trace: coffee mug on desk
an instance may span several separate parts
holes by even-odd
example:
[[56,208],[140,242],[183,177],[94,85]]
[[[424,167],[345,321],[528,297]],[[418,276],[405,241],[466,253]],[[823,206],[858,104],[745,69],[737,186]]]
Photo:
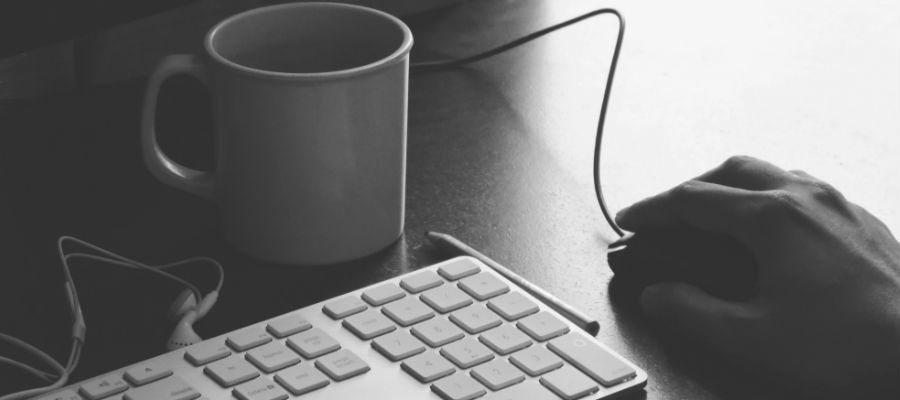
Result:
[[[388,246],[402,234],[404,213],[408,68],[413,35],[398,18],[373,9],[337,3],[292,3],[259,8],[230,17],[213,27],[205,37],[203,56],[173,55],[163,59],[149,80],[142,115],[142,150],[147,167],[161,182],[219,203],[226,240],[248,255],[265,260],[291,264],[323,264],[358,258]],[[175,74],[192,74],[207,85],[211,94],[216,161],[214,171],[200,171],[182,166],[166,156],[157,143],[155,125],[156,104],[161,83]]]

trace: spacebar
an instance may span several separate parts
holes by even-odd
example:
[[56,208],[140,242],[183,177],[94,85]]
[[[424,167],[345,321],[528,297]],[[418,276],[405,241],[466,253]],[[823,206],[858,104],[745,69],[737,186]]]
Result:
[[573,332],[549,341],[548,347],[564,359],[595,380],[607,387],[632,379],[636,375],[635,370],[579,332]]
[[194,400],[202,395],[182,379],[176,376],[171,376],[163,380],[126,392],[125,397],[126,400]]

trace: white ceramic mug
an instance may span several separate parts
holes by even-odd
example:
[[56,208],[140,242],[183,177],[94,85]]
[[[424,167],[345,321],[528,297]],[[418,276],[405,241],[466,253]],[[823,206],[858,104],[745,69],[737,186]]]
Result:
[[[147,168],[162,182],[219,203],[226,240],[244,253],[264,260],[293,264],[324,264],[358,258],[386,247],[402,234],[404,214],[408,69],[413,34],[400,20],[388,14],[360,6],[332,3],[290,3],[254,9],[231,17],[214,26],[206,36],[203,56],[173,55],[163,59],[149,80],[142,116],[142,147]],[[164,155],[157,142],[154,122],[159,87],[169,76],[189,73],[207,84],[211,93],[216,162],[214,171],[199,171],[180,165]]]

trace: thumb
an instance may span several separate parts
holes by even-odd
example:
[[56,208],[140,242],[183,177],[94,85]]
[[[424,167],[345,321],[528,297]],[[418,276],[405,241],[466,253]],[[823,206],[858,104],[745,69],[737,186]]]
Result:
[[735,355],[745,348],[748,331],[753,323],[753,314],[746,304],[727,301],[713,296],[690,284],[679,282],[668,282],[651,285],[645,288],[641,295],[641,305],[644,312],[650,319],[671,331],[707,345],[719,352],[730,355]]

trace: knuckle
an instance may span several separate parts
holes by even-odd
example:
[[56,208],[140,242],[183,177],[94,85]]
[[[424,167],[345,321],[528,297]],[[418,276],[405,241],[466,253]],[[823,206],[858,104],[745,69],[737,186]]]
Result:
[[728,171],[739,171],[744,170],[750,167],[758,161],[754,158],[746,155],[736,155],[728,158],[722,165],[722,169]]
[[842,194],[832,185],[821,181],[811,181],[809,185],[808,189],[813,198],[817,200],[831,203],[842,200],[843,198]]
[[796,194],[786,190],[779,189],[777,190],[771,190],[764,193],[756,204],[758,217],[765,222],[779,221],[800,214],[802,207],[802,200],[798,198]]
[[689,198],[699,190],[700,183],[694,180],[690,180],[682,183],[678,185],[671,189],[670,194],[671,199],[679,200]]

